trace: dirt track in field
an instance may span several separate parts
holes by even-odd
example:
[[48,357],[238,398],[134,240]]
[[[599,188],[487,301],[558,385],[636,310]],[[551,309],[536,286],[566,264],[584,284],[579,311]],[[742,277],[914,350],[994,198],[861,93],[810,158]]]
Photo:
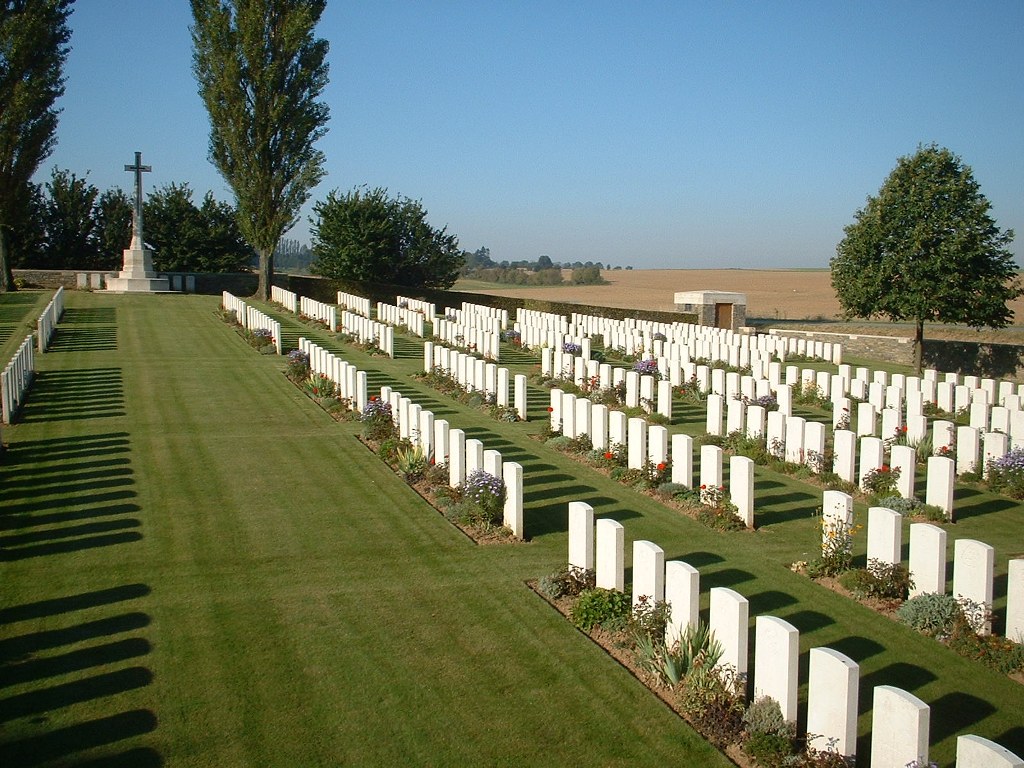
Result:
[[[728,269],[724,270],[618,270],[601,272],[609,284],[601,286],[485,287],[478,283],[457,284],[454,288],[494,295],[515,296],[604,306],[674,311],[674,293],[678,291],[715,290],[744,293],[747,297],[747,317],[759,325],[785,325],[782,321],[825,322],[829,331],[884,335],[913,335],[912,326],[883,322],[832,323],[839,319],[840,307],[832,288],[830,271]],[[929,325],[926,331],[927,337],[1017,343],[1024,341],[1024,332],[1021,328],[998,331]],[[1024,325],[1024,299],[1011,303],[1019,325]]]

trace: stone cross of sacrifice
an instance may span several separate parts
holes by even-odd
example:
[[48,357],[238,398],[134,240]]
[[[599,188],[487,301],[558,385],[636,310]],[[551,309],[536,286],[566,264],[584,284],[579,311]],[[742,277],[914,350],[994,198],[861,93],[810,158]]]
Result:
[[141,152],[136,151],[135,156],[135,161],[133,165],[125,165],[123,170],[135,173],[135,197],[133,215],[133,225],[131,250],[143,250],[143,207],[142,172],[151,172],[151,166],[141,164]]

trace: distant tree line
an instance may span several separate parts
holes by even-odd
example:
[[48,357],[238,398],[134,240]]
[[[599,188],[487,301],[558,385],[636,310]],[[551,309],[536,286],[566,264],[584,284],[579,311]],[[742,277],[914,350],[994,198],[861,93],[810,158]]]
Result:
[[[17,268],[117,271],[123,263],[123,250],[130,246],[133,205],[128,195],[118,187],[101,192],[85,178],[67,170],[54,169],[48,183],[27,185],[23,215],[10,227],[11,263]],[[170,183],[151,192],[143,205],[144,235],[147,246],[154,250],[153,262],[155,270],[182,272],[232,272],[244,269],[254,261],[254,251],[244,240],[238,228],[234,206],[218,201],[208,192],[198,206],[193,200],[193,193],[188,184]]]
[[566,283],[561,270],[566,269],[572,270],[569,282],[574,285],[599,285],[608,283],[601,275],[601,270],[605,268],[601,262],[581,262],[563,263],[553,262],[549,256],[543,255],[533,262],[525,260],[496,262],[491,258],[489,248],[483,247],[474,252],[465,254],[465,262],[460,277],[488,282],[521,285],[560,285]]

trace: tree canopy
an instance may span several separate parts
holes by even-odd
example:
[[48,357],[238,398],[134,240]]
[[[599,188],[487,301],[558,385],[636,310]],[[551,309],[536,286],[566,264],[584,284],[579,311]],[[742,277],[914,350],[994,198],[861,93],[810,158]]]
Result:
[[253,253],[240,232],[234,209],[228,204],[217,201],[209,191],[205,196],[201,206],[196,206],[192,199],[193,194],[188,184],[171,183],[153,191],[144,204],[145,236],[154,249],[154,268],[160,271],[191,272],[229,272],[240,271],[252,261]]
[[300,209],[323,176],[324,155],[313,144],[324,135],[330,110],[319,98],[328,81],[327,42],[312,34],[325,6],[325,0],[191,0],[192,15],[193,68],[211,123],[209,158],[235,193],[240,231],[259,254],[260,280],[257,295],[268,300],[273,273],[273,252],[282,235],[296,222]]
[[56,143],[55,133],[59,111],[53,105],[64,92],[63,66],[69,50],[70,31],[67,22],[74,0],[0,0],[0,291],[14,290],[8,234],[30,207],[33,191],[30,181],[42,161],[50,155]]
[[969,168],[948,149],[932,145],[920,147],[914,155],[900,158],[876,196],[869,196],[865,207],[857,212],[831,262],[831,280],[845,317],[887,317],[893,321],[912,320],[915,324],[915,365],[921,369],[924,322],[961,323],[974,327],[1005,327],[1014,317],[1007,303],[1021,294],[1015,261],[1007,247],[1014,237],[1011,230],[1001,231],[989,214],[990,206]]
[[355,189],[344,194],[332,190],[325,200],[315,203],[312,225],[314,262],[311,266],[312,273],[324,276],[415,287],[450,287],[458,277],[464,258],[456,237],[447,233],[446,228],[436,229],[427,222],[427,212],[419,201],[399,196],[390,198],[386,189],[376,188],[371,190]]

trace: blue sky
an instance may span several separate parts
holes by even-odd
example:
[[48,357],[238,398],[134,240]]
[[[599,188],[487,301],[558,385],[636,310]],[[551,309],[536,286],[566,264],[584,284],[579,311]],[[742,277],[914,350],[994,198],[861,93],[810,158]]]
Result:
[[[459,2],[446,0],[329,2],[317,33],[330,41],[329,132],[319,145],[327,156],[327,176],[311,200],[360,185],[379,186],[422,201],[434,226],[447,226],[468,251],[486,245],[497,260],[535,259],[543,253],[558,261],[598,261],[644,268],[825,267],[859,206],[879,188],[900,157],[931,141],[948,147],[971,166],[1000,226],[1020,233],[1012,249],[1021,262],[1024,249],[1024,1],[981,2],[626,2]],[[101,189],[132,184],[123,167],[138,149],[154,170],[144,178],[147,189],[174,181],[230,201],[230,190],[207,160],[208,121],[191,72],[190,13],[187,0],[79,0],[71,19],[73,35],[56,150],[36,176],[43,182],[55,165],[84,175]],[[308,241],[310,204],[290,236]]]

